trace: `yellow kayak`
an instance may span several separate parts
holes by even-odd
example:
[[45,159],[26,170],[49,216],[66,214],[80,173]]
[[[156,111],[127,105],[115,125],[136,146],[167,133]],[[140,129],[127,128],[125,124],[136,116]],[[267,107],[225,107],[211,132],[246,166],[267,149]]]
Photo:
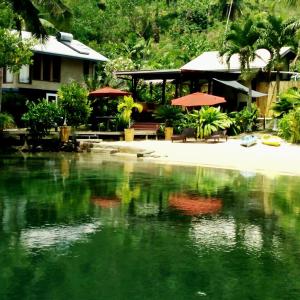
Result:
[[279,138],[275,136],[267,135],[263,135],[261,138],[263,144],[273,146],[279,146],[281,145],[281,141],[280,138]]

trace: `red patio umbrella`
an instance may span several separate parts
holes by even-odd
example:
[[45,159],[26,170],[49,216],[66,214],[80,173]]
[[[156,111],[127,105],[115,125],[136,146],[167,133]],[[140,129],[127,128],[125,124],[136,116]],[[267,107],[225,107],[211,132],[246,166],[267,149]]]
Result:
[[198,92],[191,94],[172,100],[172,105],[182,106],[187,107],[205,106],[209,106],[226,102],[225,98],[209,94]]
[[193,216],[207,214],[212,214],[217,213],[221,210],[222,206],[222,201],[217,198],[210,198],[193,196],[186,194],[172,194],[169,198],[169,205],[174,208],[180,211],[186,215]]
[[98,89],[89,93],[90,96],[101,97],[116,97],[129,95],[132,93],[125,91],[121,91],[123,90],[116,89],[109,87],[103,87],[105,88]]

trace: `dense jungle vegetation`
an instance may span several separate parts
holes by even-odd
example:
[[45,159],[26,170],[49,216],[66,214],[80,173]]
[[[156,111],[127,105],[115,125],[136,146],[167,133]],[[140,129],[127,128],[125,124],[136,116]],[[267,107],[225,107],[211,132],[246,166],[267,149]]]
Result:
[[[18,1],[0,0],[0,27],[19,27],[22,18],[14,16],[16,11],[22,11],[27,4],[32,4],[38,9],[39,17],[43,19],[42,23],[50,34],[54,34],[56,29],[72,33],[75,38],[87,44],[113,61],[111,68],[124,69],[147,69],[178,68],[204,51],[211,50],[219,50],[222,45],[227,25],[233,22],[242,22],[250,18],[264,19],[269,15],[280,16],[284,19],[300,16],[300,10],[297,5],[297,1],[285,0],[276,1],[264,0],[153,0],[85,0],[36,1],[32,0]],[[69,15],[62,11],[65,5],[69,10]],[[65,19],[55,17],[55,13],[64,15]],[[60,4],[56,6],[48,7],[51,2]],[[29,30],[28,21],[26,25]],[[24,17],[24,12],[20,15]]]

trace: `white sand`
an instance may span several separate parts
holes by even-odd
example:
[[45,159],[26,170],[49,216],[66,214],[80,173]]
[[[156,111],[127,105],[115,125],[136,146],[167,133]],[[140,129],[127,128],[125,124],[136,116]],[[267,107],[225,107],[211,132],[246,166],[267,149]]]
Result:
[[266,146],[259,141],[256,145],[248,148],[241,146],[239,140],[230,139],[226,142],[212,143],[189,141],[187,143],[166,141],[154,141],[156,140],[125,142],[111,142],[107,143],[115,146],[126,147],[155,151],[154,154],[160,157],[152,158],[143,158],[159,162],[192,165],[212,166],[215,167],[267,173],[270,175],[276,173],[300,176],[300,145],[293,145],[283,142],[280,147]]

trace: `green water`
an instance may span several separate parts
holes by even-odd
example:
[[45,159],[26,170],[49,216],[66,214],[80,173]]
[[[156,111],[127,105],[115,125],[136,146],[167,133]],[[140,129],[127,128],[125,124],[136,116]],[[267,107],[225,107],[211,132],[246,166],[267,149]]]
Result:
[[107,157],[84,155],[44,155],[39,156],[1,157],[0,165],[0,299],[39,299],[86,299],[263,299],[300,299],[300,177],[264,175],[254,173],[195,167],[166,166],[128,160],[111,160]]

